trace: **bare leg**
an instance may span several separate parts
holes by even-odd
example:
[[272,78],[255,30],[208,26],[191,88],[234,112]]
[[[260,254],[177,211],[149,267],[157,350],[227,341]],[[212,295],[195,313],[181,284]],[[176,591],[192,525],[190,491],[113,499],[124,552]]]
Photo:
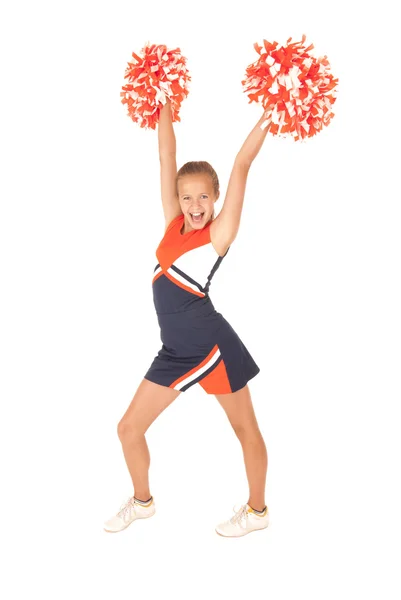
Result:
[[266,446],[258,425],[254,411],[248,385],[234,393],[215,395],[218,401],[225,411],[230,422],[242,446],[246,471],[249,487],[249,495],[248,504],[253,508],[257,510],[263,510],[265,506],[265,490],[268,461]]
[[138,388],[129,407],[118,424],[118,435],[121,442],[124,456],[133,484],[135,497],[141,500],[147,500],[151,495],[149,485],[150,454],[145,437],[145,432],[161,412],[168,407],[181,392],[143,379]]

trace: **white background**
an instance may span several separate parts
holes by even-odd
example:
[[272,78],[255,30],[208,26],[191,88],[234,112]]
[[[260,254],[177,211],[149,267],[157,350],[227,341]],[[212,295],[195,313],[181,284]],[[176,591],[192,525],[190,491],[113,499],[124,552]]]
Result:
[[[252,598],[400,598],[399,569],[400,501],[399,482],[400,324],[399,68],[393,3],[268,2],[248,1],[235,6],[216,2],[81,2],[7,2],[1,10],[1,232],[1,368],[2,542],[7,554],[1,585],[9,588],[4,598],[53,598]],[[161,344],[150,290],[156,247],[163,233],[156,131],[142,129],[130,120],[120,100],[126,64],[148,41],[182,49],[192,78],[190,93],[180,109],[181,123],[175,124],[178,168],[187,160],[208,160],[219,174],[222,202],[234,157],[261,114],[261,107],[249,102],[240,85],[248,65],[258,59],[254,42],[300,40],[304,32],[317,57],[326,54],[339,83],[332,124],[306,143],[268,136],[249,173],[240,232],[209,290],[215,306],[235,328],[262,370],[249,386],[269,457],[266,498],[272,518],[270,528],[235,540],[217,536],[214,526],[232,515],[233,504],[247,501],[248,491],[241,448],[218,401],[197,386],[182,394],[153,424],[146,435],[151,455],[150,482],[158,512],[152,520],[136,522],[118,536],[104,533],[103,524],[133,492],[117,433],[117,425]]]

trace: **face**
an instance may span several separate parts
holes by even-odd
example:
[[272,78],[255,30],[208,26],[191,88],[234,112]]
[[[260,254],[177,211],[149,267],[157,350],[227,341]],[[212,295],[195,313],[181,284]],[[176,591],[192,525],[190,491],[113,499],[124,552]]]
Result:
[[186,175],[178,179],[178,192],[180,205],[186,222],[187,229],[200,229],[205,226],[213,215],[214,203],[219,196],[219,192],[215,197],[211,178],[205,174],[195,174],[191,175]]

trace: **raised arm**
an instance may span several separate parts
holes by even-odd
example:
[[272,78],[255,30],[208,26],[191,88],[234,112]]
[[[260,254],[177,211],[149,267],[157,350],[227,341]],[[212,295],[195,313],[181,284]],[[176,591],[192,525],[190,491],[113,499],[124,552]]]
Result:
[[168,99],[166,103],[162,108],[160,112],[158,127],[158,137],[160,168],[161,195],[166,227],[174,218],[180,214],[181,210],[176,191],[175,180],[177,171],[176,158],[176,143],[171,114],[171,105]]
[[266,120],[265,113],[261,117],[246,139],[236,157],[233,166],[230,177],[224,202],[221,211],[211,225],[210,232],[213,245],[220,255],[224,255],[228,248],[234,240],[238,232],[243,205],[247,178],[250,166],[262,146],[269,128],[261,129],[262,123]]

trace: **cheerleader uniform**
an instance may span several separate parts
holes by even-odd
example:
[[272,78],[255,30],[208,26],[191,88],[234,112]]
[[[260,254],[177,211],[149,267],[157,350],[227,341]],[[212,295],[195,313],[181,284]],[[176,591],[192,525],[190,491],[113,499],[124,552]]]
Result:
[[197,383],[209,394],[222,394],[234,392],[244,387],[260,370],[237,334],[221,314],[215,310],[209,295],[209,288],[213,277],[227,253],[221,258],[212,245],[210,237],[210,222],[203,228],[182,234],[181,230],[184,222],[184,215],[180,214],[170,222],[156,251],[157,263],[153,273],[152,287],[154,303],[160,329],[162,346],[143,378],[156,383],[184,392]]

